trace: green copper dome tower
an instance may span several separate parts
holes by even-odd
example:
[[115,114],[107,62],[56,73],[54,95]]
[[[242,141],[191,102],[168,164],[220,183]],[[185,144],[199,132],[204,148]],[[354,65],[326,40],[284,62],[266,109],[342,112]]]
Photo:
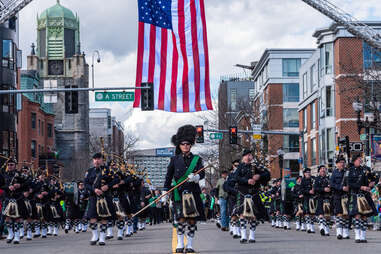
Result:
[[60,1],[57,0],[57,3],[53,6],[45,10],[37,19],[38,28],[37,31],[37,53],[40,58],[44,58],[46,57],[50,60],[60,60],[64,58],[72,57],[79,51],[80,39],[79,18],[69,9],[61,5]]

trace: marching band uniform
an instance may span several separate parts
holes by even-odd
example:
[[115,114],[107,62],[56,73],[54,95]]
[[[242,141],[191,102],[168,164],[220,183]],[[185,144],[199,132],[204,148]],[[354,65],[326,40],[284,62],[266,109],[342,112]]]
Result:
[[[346,186],[345,179],[345,168],[340,168],[342,169],[336,167],[333,171],[330,180],[330,186],[332,190],[333,196],[333,208],[334,214],[336,218],[336,235],[338,240],[345,239],[349,239],[349,233],[348,204],[348,192],[344,191],[344,187]],[[345,163],[345,158],[337,158],[336,164],[343,162]]]
[[[115,217],[115,211],[113,203],[112,204],[111,190],[114,185],[119,183],[119,178],[113,178],[111,170],[103,166],[98,167],[93,167],[87,170],[85,178],[85,186],[89,193],[89,200],[88,217],[92,220],[101,220],[100,230],[100,234],[98,236],[98,227],[97,223],[92,222],[90,226],[92,230],[92,238],[90,242],[91,245],[95,245],[99,240],[99,245],[105,245],[106,232],[107,228],[107,220],[113,220]],[[106,185],[108,189],[101,194],[102,195],[97,195],[95,191],[102,188],[106,188]],[[103,158],[102,154],[96,154],[92,157],[95,159]]]
[[298,230],[304,231],[306,230],[306,226],[304,221],[303,210],[303,199],[302,194],[301,183],[302,177],[299,176],[296,181],[296,182],[295,186],[292,187],[292,191],[294,199],[294,203],[296,227],[296,231],[300,231]]
[[176,185],[188,177],[188,181],[177,189],[174,194],[174,198],[175,218],[178,222],[177,231],[177,242],[176,253],[182,253],[184,250],[184,244],[185,222],[188,222],[187,245],[184,252],[190,253],[194,252],[192,245],[196,229],[196,221],[205,219],[202,200],[200,196],[201,190],[198,182],[205,177],[205,172],[203,171],[198,174],[193,174],[203,167],[202,159],[198,156],[196,156],[190,152],[190,147],[188,153],[183,153],[179,145],[187,146],[185,145],[191,146],[195,143],[196,129],[193,125],[186,125],[179,128],[176,134],[172,137],[171,141],[176,147],[176,155],[172,157],[168,166],[164,188],[165,190],[169,190],[174,180]]
[[331,213],[330,204],[330,192],[331,192],[329,184],[329,178],[324,174],[326,174],[325,170],[325,166],[319,166],[318,170],[319,174],[315,179],[314,185],[313,187],[315,192],[317,196],[317,205],[316,214],[319,218],[319,224],[320,234],[323,236],[329,236],[329,227],[328,225]]
[[[240,215],[241,237],[241,243],[247,243],[247,238],[246,225],[248,220],[250,224],[249,239],[250,244],[255,242],[255,233],[257,224],[257,220],[261,220],[266,218],[266,211],[262,202],[259,196],[260,190],[261,185],[266,185],[270,179],[270,175],[269,171],[263,168],[257,167],[253,168],[253,164],[247,164],[242,162],[237,168],[236,177],[238,184],[238,190],[241,194],[240,199],[240,204],[244,204],[244,206],[241,206],[239,211]],[[250,150],[244,150],[242,157],[252,153]],[[250,180],[254,180],[254,176],[258,176],[258,180],[255,181],[253,185],[249,184]]]
[[[236,188],[237,181],[235,176],[237,169],[238,168],[233,165],[233,169],[232,170],[229,174],[224,184],[224,189],[228,194],[228,213],[231,217],[230,223],[231,227],[231,233],[234,239],[240,238],[240,227],[238,217],[239,217],[238,212],[238,208],[237,204],[239,199],[239,194]],[[239,163],[239,161],[237,160],[232,162],[235,163]]]
[[[301,192],[303,196],[303,208],[305,220],[306,221],[307,233],[315,233],[314,226],[313,216],[316,212],[312,209],[311,205],[313,206],[315,203],[313,191],[313,180],[311,176],[306,177],[306,175],[302,178],[301,187]],[[312,171],[308,168],[307,168],[303,170],[304,174],[309,173]]]

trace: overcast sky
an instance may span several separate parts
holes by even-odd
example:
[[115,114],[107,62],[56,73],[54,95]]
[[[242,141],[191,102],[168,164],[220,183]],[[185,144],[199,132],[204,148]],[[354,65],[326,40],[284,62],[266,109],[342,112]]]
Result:
[[[324,27],[330,24],[330,20],[300,0],[205,0],[209,45],[213,97],[216,99],[220,76],[243,72],[239,69],[232,66],[238,63],[248,64],[259,59],[266,48],[315,48],[316,42],[312,36],[313,32],[318,28]],[[95,65],[95,87],[118,86],[133,86],[135,78],[137,39],[137,0],[61,0],[61,4],[70,9],[80,17],[81,27],[81,41],[82,49],[87,55],[87,62],[91,65],[93,51],[98,49],[101,53],[102,62]],[[126,131],[133,132],[140,137],[139,148],[163,147],[170,144],[170,138],[176,131],[179,126],[187,123],[202,124],[196,113],[168,113],[160,111],[148,112],[142,112],[138,109],[132,109],[132,103],[121,103],[103,104],[94,102],[94,94],[90,92],[91,107],[108,107],[112,109],[112,114],[124,123]],[[23,51],[25,69],[26,57],[30,52],[30,46],[32,42],[36,43],[36,17],[45,9],[55,4],[57,0],[35,0],[20,12],[20,47]],[[381,20],[381,6],[379,0],[329,0],[334,3],[360,20]]]

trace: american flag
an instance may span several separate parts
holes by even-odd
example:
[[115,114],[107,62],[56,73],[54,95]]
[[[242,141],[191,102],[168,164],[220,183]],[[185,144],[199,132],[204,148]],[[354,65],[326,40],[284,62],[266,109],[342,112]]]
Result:
[[[174,112],[190,112],[208,110],[213,110],[212,106],[209,75],[209,62],[204,0],[138,0],[139,16],[136,87],[140,87],[142,82],[150,82],[154,84],[155,109]],[[134,107],[140,107],[140,90],[136,88]]]

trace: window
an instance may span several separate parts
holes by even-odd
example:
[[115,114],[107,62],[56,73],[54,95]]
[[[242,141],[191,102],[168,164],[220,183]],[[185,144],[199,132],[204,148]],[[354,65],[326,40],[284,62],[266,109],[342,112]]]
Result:
[[31,154],[33,158],[36,158],[36,141],[32,140],[31,145]]
[[315,139],[311,139],[311,165],[316,165],[316,139],[314,138]]
[[326,43],[320,48],[320,52],[321,70],[321,74],[322,76],[326,74],[332,74],[333,66],[333,43]]
[[380,67],[381,65],[381,52],[379,51],[378,51],[365,42],[363,44],[363,50],[364,64],[364,68],[367,69],[375,67]]
[[327,129],[326,137],[327,139],[327,159],[332,159],[334,157],[335,149],[335,133],[333,128],[331,128]]
[[325,104],[326,106],[326,116],[331,116],[333,115],[332,100],[333,98],[331,92],[332,94],[331,90],[332,92],[332,88],[331,86],[327,86],[326,89],[326,98],[325,96],[326,100]]
[[317,75],[316,66],[315,64],[311,66],[310,71],[310,89],[311,93],[317,89],[318,85],[318,80]]
[[320,140],[319,145],[320,143],[320,149],[319,153],[320,155],[320,159],[321,163],[325,163],[326,160],[325,159],[326,152],[325,149],[325,144],[326,140],[325,135],[325,129],[323,129],[320,136]]
[[3,45],[2,56],[2,66],[5,68],[9,68],[13,69],[14,57],[13,43],[12,40],[3,40],[2,47]]
[[32,129],[36,129],[36,113],[31,113],[31,123]]
[[311,129],[315,129],[316,127],[316,103],[312,103],[311,106]]
[[303,76],[303,98],[304,100],[307,96],[308,92],[308,82],[307,84],[308,80],[307,77],[307,73],[304,73]]
[[295,77],[299,76],[299,70],[301,63],[301,59],[282,59],[282,64],[283,76],[288,77]]
[[307,130],[307,109],[306,107],[303,111],[303,127],[305,133]]
[[41,122],[42,121],[38,120],[38,132],[40,136],[41,134]]
[[41,136],[44,136],[44,121],[42,121],[41,124]]
[[283,135],[283,148],[285,152],[299,152],[299,136],[297,135]]
[[231,103],[231,111],[233,111],[233,112],[237,110],[237,89],[231,89],[230,92],[231,99],[230,97]]
[[307,149],[308,151],[307,147],[308,149],[308,144],[306,141],[304,144],[304,154],[303,155],[306,166],[308,164],[307,161],[308,163]]
[[283,102],[299,102],[299,84],[297,83],[287,83],[283,84]]
[[283,127],[291,127],[295,128],[299,127],[299,120],[298,113],[297,109],[291,108],[284,108],[283,111]]
[[52,124],[48,123],[47,126],[47,135],[49,138],[53,137],[53,128]]

